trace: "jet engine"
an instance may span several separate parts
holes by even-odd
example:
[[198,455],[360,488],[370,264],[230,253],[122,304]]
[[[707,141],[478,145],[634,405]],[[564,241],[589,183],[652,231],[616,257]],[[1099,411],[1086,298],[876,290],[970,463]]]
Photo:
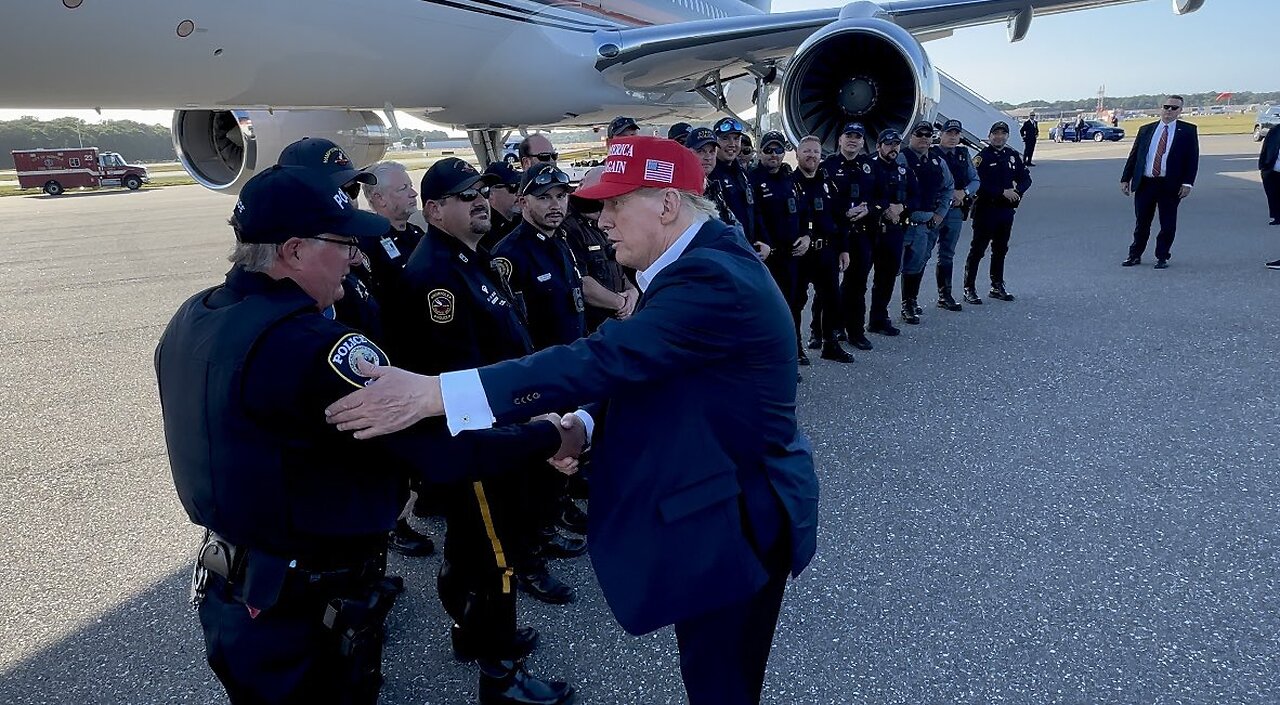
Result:
[[274,164],[285,146],[304,137],[328,138],[343,149],[353,164],[363,166],[378,161],[385,155],[389,139],[386,129],[378,116],[371,112],[326,110],[272,111],[226,110],[186,110],[174,112],[172,136],[180,164],[197,182],[209,189],[233,195],[256,173]]
[[908,31],[891,22],[874,17],[841,18],[810,36],[797,50],[787,67],[780,94],[781,118],[789,138],[795,141],[807,135],[815,135],[821,139],[826,150],[838,150],[838,138],[845,123],[860,121],[867,130],[867,139],[872,145],[880,131],[891,128],[905,132],[916,120],[933,118],[940,95],[939,80],[924,48]]

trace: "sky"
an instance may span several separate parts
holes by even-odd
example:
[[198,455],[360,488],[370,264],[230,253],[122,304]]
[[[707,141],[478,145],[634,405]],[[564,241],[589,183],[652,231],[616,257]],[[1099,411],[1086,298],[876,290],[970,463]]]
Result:
[[[1004,24],[960,30],[954,36],[925,44],[935,65],[988,99],[1018,104],[1026,101],[1092,98],[1103,84],[1108,95],[1280,90],[1280,72],[1276,71],[1280,22],[1280,0],[1208,0],[1200,11],[1179,18],[1172,13],[1170,0],[1148,0],[1135,4],[1035,18],[1025,40],[1010,45]],[[103,119],[127,119],[169,125],[171,112],[105,110],[100,118],[94,111],[33,110],[0,110],[0,121],[31,114],[44,119],[71,114],[93,122]],[[774,0],[774,12],[840,6],[827,0]],[[400,126],[423,129],[436,127],[401,113]]]

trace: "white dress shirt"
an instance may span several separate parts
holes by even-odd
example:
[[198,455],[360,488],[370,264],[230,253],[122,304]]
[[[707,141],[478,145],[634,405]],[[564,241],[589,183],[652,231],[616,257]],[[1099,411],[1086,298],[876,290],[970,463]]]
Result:
[[1172,147],[1176,131],[1176,121],[1169,123],[1159,123],[1152,134],[1152,138],[1146,158],[1145,176],[1152,178],[1155,166],[1155,159],[1161,137],[1162,131],[1167,130],[1168,136],[1165,150],[1161,158],[1160,167],[1160,175],[1167,176],[1167,165],[1168,157]]
[[[463,431],[491,428],[496,421],[477,370],[473,369],[444,373],[440,375],[440,385],[447,423],[450,433],[456,435]],[[658,274],[682,255],[708,218],[704,217],[695,221],[647,268],[637,273],[637,283],[641,291],[645,291]],[[584,422],[589,443],[594,429],[594,419],[584,410],[574,412]]]

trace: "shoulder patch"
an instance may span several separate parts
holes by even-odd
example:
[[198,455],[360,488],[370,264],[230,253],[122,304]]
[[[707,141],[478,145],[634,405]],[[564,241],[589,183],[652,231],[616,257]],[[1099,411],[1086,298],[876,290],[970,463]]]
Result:
[[870,174],[872,170],[871,165],[867,163],[862,164],[862,171],[867,174]]
[[973,158],[973,162],[976,167],[982,165],[983,159],[980,154]]
[[328,362],[337,375],[357,388],[362,388],[373,380],[358,370],[358,363],[362,361],[376,366],[385,366],[390,364],[388,356],[375,344],[363,335],[356,333],[347,333],[338,340],[328,355]]
[[427,302],[431,320],[436,323],[450,323],[454,318],[456,307],[456,299],[454,294],[446,289],[438,288],[430,291],[427,296]]
[[510,260],[504,257],[498,257],[491,260],[491,266],[499,275],[503,280],[509,283],[513,272],[513,266]]

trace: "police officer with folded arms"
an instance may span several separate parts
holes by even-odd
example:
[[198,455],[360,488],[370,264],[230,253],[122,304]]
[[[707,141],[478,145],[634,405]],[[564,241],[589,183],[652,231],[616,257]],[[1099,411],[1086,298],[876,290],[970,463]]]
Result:
[[954,185],[953,178],[940,153],[932,145],[934,127],[930,121],[920,121],[913,128],[908,145],[901,157],[907,164],[918,185],[918,199],[904,243],[903,268],[901,279],[902,319],[909,324],[919,324],[922,310],[918,303],[919,292],[930,253],[937,240],[938,231],[951,207]]
[[787,140],[781,132],[770,131],[761,136],[760,164],[750,172],[750,176],[761,224],[768,240],[777,246],[766,262],[775,281],[795,315],[799,365],[811,365],[799,337],[799,309],[801,305],[797,303],[797,268],[799,259],[809,249],[810,239],[807,231],[801,231],[798,210],[798,194],[790,166],[783,162],[787,149]]
[[[864,334],[862,318],[865,313],[866,280],[872,265],[872,249],[878,227],[870,227],[876,224],[867,218],[869,212],[865,196],[871,180],[870,158],[865,151],[866,128],[859,122],[850,122],[845,125],[838,139],[839,150],[823,161],[821,166],[831,181],[836,222],[843,232],[850,256],[841,285],[841,304],[834,325],[847,333],[846,338],[853,346],[861,350],[871,350],[873,346]],[[831,315],[820,297],[814,303],[814,324],[820,324],[819,320]],[[810,349],[818,349],[821,345],[821,329],[814,326],[811,331]],[[851,319],[845,318],[853,311],[857,311],[858,321],[856,326],[848,324]]]
[[844,231],[836,224],[833,201],[834,188],[820,164],[822,144],[819,138],[811,135],[802,138],[797,146],[797,170],[793,175],[797,192],[798,216],[802,234],[809,238],[810,247],[799,259],[797,275],[796,297],[793,303],[793,316],[798,327],[810,284],[815,288],[815,302],[822,301],[813,315],[821,332],[821,358],[842,363],[853,363],[854,357],[841,347],[836,335],[839,323],[839,275],[848,267],[850,259]]
[[951,172],[954,184],[954,190],[951,196],[951,207],[938,230],[937,245],[936,283],[938,292],[937,307],[951,311],[959,311],[963,308],[952,296],[953,265],[956,246],[965,220],[980,183],[979,177],[971,159],[968,148],[960,144],[963,128],[961,121],[952,119],[944,123],[938,151]]
[[973,212],[973,236],[966,262],[964,277],[964,298],[967,303],[978,305],[983,303],[976,291],[977,269],[989,245],[991,250],[989,270],[991,285],[989,297],[1005,301],[1013,301],[1014,297],[1005,289],[1005,260],[1008,251],[1015,211],[1032,182],[1030,174],[1021,155],[1007,146],[1009,127],[1007,123],[999,121],[992,125],[989,134],[989,143],[974,160],[980,181]]
[[573,454],[578,448],[552,419],[518,426],[516,431],[453,437],[439,424],[420,424],[372,445],[355,444],[325,425],[323,407],[367,382],[363,363],[384,364],[390,360],[374,340],[324,315],[343,291],[341,280],[359,256],[358,240],[382,236],[390,225],[384,217],[361,211],[324,175],[308,168],[273,166],[245,184],[230,219],[237,241],[225,283],[196,294],[181,305],[162,335],[155,356],[166,443],[178,497],[191,520],[207,529],[193,579],[193,601],[198,604],[208,662],[234,703],[375,703],[380,689],[384,621],[400,585],[385,577],[386,538],[405,502],[408,477],[416,474],[437,482],[479,478],[482,473],[514,468],[535,458]]

